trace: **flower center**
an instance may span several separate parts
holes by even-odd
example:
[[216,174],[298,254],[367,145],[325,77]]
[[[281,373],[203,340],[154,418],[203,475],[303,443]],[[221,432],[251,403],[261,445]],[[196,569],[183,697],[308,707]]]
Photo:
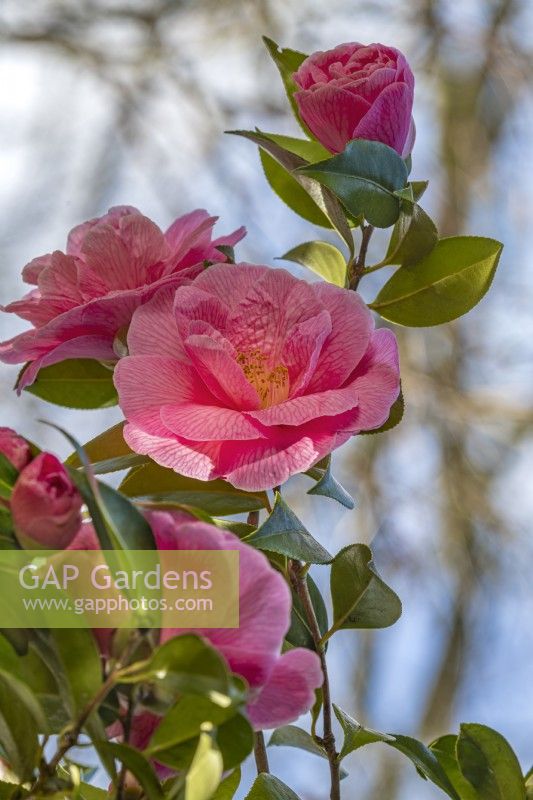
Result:
[[268,357],[258,349],[239,352],[236,359],[249,383],[255,388],[260,399],[262,409],[281,403],[288,398],[289,388],[289,374],[287,368],[284,364],[279,364],[271,368],[268,362]]

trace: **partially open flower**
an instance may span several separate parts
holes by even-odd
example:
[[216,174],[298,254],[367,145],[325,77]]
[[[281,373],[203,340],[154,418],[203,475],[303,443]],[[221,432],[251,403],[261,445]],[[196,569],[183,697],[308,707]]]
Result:
[[80,495],[63,465],[53,454],[41,453],[23,469],[14,487],[10,502],[10,506],[16,535],[21,545],[27,549],[64,549],[69,545],[80,528],[82,500]]
[[379,141],[391,147],[404,157],[410,153],[414,143],[415,131],[412,113],[414,90],[414,76],[403,54],[395,48],[379,44],[364,45],[357,43],[346,43],[324,52],[317,52],[307,57],[293,77],[299,89],[294,96],[301,117],[311,131],[326,148],[335,153],[342,152],[351,139],[363,139]]

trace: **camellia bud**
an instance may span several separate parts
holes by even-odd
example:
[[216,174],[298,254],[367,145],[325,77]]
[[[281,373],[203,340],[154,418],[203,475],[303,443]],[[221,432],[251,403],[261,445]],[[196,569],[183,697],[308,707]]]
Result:
[[27,549],[35,548],[64,549],[71,543],[81,525],[81,509],[83,501],[64,466],[53,454],[41,453],[23,469],[14,487],[10,503],[15,531],[20,544]]
[[18,471],[22,470],[32,459],[32,455],[29,443],[10,428],[6,427],[0,427],[0,451],[13,465]]

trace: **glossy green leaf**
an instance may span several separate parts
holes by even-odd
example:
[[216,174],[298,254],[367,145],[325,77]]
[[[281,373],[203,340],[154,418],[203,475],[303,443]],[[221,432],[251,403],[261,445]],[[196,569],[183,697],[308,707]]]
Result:
[[330,580],[334,614],[334,624],[329,634],[341,628],[383,628],[394,624],[401,616],[401,602],[393,590],[384,582],[375,569],[370,548],[362,544],[354,544],[346,547],[338,553],[332,564]]
[[439,762],[434,753],[418,740],[407,736],[391,734],[394,740],[386,743],[400,752],[411,760],[419,773],[432,782],[446,793],[453,800],[462,800],[455,789]]
[[380,742],[390,742],[394,741],[393,737],[365,728],[345,712],[333,703],[333,709],[338,721],[343,731],[344,737],[343,745],[339,757],[340,761],[350,753],[361,747],[371,743]]
[[164,800],[164,794],[159,781],[149,761],[136,749],[127,744],[110,742],[102,742],[100,745],[102,751],[106,752],[125,766],[135,777],[141,785],[148,800]]
[[256,778],[250,791],[246,796],[245,800],[299,800],[298,796],[285,784],[273,775],[262,773]]
[[40,370],[34,383],[26,388],[28,392],[42,399],[60,406],[81,409],[93,409],[104,408],[116,405],[118,401],[117,393],[113,383],[113,371],[96,360],[82,359],[69,359]]
[[371,435],[386,432],[396,427],[403,419],[405,407],[403,394],[401,391],[397,399],[392,406],[387,421],[381,426],[379,428],[361,432],[361,435]]
[[239,786],[241,779],[241,771],[238,767],[226,777],[221,783],[213,796],[212,800],[233,800]]
[[478,724],[462,724],[456,746],[458,762],[463,775],[476,790],[480,800],[526,800],[525,784],[517,757],[507,741],[501,734],[486,726]]
[[169,640],[156,649],[148,661],[137,664],[120,677],[123,683],[136,683],[153,680],[162,681],[175,692],[206,694],[210,696],[214,692],[218,703],[231,702],[229,677],[225,663],[217,651],[197,636],[192,634],[185,634]]
[[39,750],[38,725],[32,713],[25,704],[20,703],[20,697],[13,696],[13,681],[5,679],[4,675],[0,675],[0,745],[5,754],[8,765],[21,781],[30,780],[37,763]]
[[102,686],[102,671],[100,655],[92,632],[87,629],[56,629],[50,633],[50,643],[53,647],[58,659],[55,666],[61,672],[56,676],[68,699],[70,713],[76,717],[93,699]]
[[346,282],[346,260],[340,251],[330,243],[318,241],[301,244],[286,253],[280,258],[303,265],[327,281],[339,287],[344,287]]
[[398,218],[400,210],[400,200],[393,192],[404,187],[407,181],[407,171],[404,161],[393,149],[379,142],[363,140],[355,140],[348,143],[343,153],[315,164],[298,167],[297,173],[306,175],[318,181],[332,191],[355,218],[362,214],[370,224],[385,228],[394,224]]
[[447,776],[461,799],[462,800],[479,800],[479,796],[473,787],[466,779],[461,772],[457,759],[456,749],[457,735],[450,734],[441,737],[430,744],[429,748],[436,757]]
[[245,541],[258,549],[277,553],[309,563],[324,564],[331,562],[332,556],[314,539],[294,513],[286,504],[279,493],[276,493],[275,505],[271,514],[255,533],[247,537]]
[[126,496],[162,502],[175,502],[200,508],[210,514],[226,515],[260,510],[268,506],[268,499],[265,492],[256,492],[252,493],[237,489],[224,480],[202,481],[180,475],[172,470],[161,467],[152,462],[130,471],[118,489]]
[[311,735],[305,730],[294,725],[287,725],[275,730],[272,734],[267,746],[286,746],[303,750],[326,759],[327,757],[325,750],[317,744]]
[[400,204],[400,215],[394,227],[385,259],[380,263],[384,265],[396,265],[405,266],[419,262],[432,250],[438,239],[438,232],[434,223],[424,210],[418,204],[408,200],[402,200]]
[[27,683],[17,677],[13,672],[6,670],[0,668],[0,680],[11,694],[12,702],[16,704],[20,707],[24,707],[31,715],[37,727],[39,733],[50,733],[48,723],[43,709],[37,697]]
[[269,38],[264,36],[263,41],[281,76],[290,105],[295,117],[304,131],[310,136],[313,136],[300,116],[297,105],[294,99],[294,94],[298,88],[292,77],[306,58],[306,54],[287,48],[282,48]]
[[146,752],[153,756],[159,751],[167,749],[199,735],[203,725],[207,722],[215,726],[220,725],[236,714],[236,707],[225,702],[221,705],[214,702],[207,697],[195,695],[183,695],[165,715],[152,736]]
[[306,493],[308,494],[328,497],[335,500],[350,510],[355,507],[355,503],[353,499],[340,483],[334,477],[331,470],[331,455],[308,470],[304,473],[318,482]]
[[[92,465],[93,470],[95,474],[102,474],[130,468],[148,462],[148,458],[133,452],[126,443],[123,436],[124,421],[101,433],[89,442],[83,445],[83,449]],[[74,451],[64,463],[75,468],[80,468],[82,464],[78,453]]]
[[243,762],[252,751],[254,744],[254,733],[249,721],[244,714],[239,712],[218,727],[215,733],[216,741],[223,758],[224,770],[233,769]]
[[369,306],[387,320],[406,326],[421,327],[436,325],[448,322],[466,313],[476,305],[490,288],[503,246],[495,240],[479,237],[458,236],[441,239],[424,259],[415,264],[397,270]]
[[185,780],[185,800],[210,800],[221,780],[223,769],[222,757],[209,733],[205,732],[201,734],[195,754]]

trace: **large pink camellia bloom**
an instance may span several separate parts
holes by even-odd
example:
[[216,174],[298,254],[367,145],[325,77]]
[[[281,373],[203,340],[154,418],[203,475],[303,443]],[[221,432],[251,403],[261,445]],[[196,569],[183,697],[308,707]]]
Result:
[[191,286],[162,290],[134,314],[128,337],[129,356],[120,361],[114,373],[120,404],[128,423],[123,434],[131,448],[182,474],[204,480],[222,477],[248,491],[275,487],[297,473],[305,470],[357,433],[383,425],[399,392],[399,370],[396,337],[387,329],[375,330],[370,311],[356,293],[322,282],[309,284],[284,271],[263,266],[216,264],[201,274]]
[[414,77],[405,57],[397,49],[380,44],[363,45],[358,43],[346,43],[324,52],[320,51],[309,56],[301,65],[293,77],[299,89],[294,96],[301,118],[320,142],[333,153],[341,153],[351,139],[364,139],[384,142],[404,157],[410,153],[414,143],[415,131],[412,115],[414,91]]
[[133,207],[122,206],[113,208],[104,216],[79,225],[70,232],[65,253],[58,251],[34,259],[23,270],[23,280],[36,287],[20,300],[12,303],[2,309],[29,321],[34,328],[0,344],[0,360],[9,363],[31,362],[19,384],[19,390],[31,384],[41,368],[69,358],[85,358],[116,361],[115,337],[125,331],[136,308],[151,297],[158,288],[166,283],[176,286],[189,282],[202,270],[204,261],[225,261],[224,255],[216,248],[221,245],[235,245],[245,234],[242,228],[227,236],[212,241],[212,230],[216,219],[203,210],[198,210],[177,219],[164,234],[154,223]]

